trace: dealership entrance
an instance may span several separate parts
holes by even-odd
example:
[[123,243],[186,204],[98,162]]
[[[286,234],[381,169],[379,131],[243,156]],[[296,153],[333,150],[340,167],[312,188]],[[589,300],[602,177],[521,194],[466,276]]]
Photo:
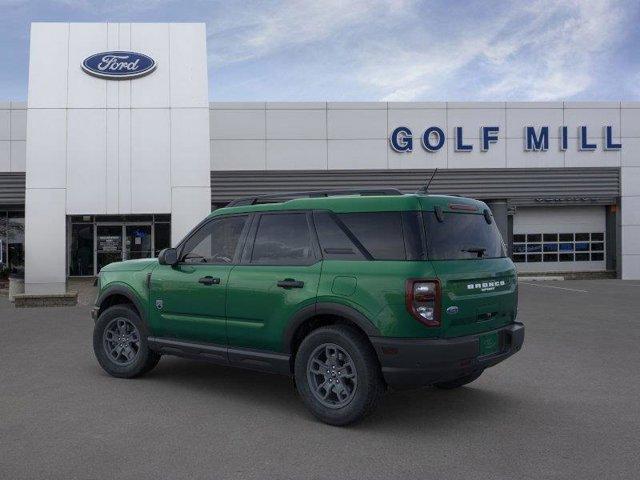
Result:
[[68,276],[96,276],[103,267],[111,263],[131,259],[149,258],[157,256],[160,250],[170,246],[170,215],[137,215],[133,216],[78,216],[70,217],[68,233]]

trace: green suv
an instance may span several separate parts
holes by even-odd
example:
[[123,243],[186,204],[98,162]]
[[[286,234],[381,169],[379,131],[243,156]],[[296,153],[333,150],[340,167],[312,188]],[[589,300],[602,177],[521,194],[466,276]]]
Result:
[[457,196],[403,194],[393,189],[354,191],[325,191],[241,199],[211,213],[175,247],[161,251],[159,258],[112,263],[100,271],[98,297],[92,314],[96,322],[92,344],[100,365],[112,376],[130,378],[146,373],[156,365],[163,353],[292,376],[301,398],[312,413],[327,424],[344,425],[358,420],[373,410],[385,389],[430,385],[447,390],[476,380],[485,370],[520,350],[524,339],[524,326],[517,322],[517,278],[513,262],[506,256],[504,244],[486,203]]

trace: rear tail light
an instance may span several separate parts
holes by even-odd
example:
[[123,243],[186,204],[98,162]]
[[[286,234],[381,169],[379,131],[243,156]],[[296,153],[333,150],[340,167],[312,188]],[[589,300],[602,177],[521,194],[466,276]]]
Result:
[[406,306],[408,310],[414,318],[429,327],[440,327],[440,286],[438,280],[407,280],[406,287]]

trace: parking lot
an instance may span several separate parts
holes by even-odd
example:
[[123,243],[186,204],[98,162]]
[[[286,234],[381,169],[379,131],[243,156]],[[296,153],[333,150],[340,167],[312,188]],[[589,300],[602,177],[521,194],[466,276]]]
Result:
[[52,309],[14,309],[0,296],[0,477],[10,479],[35,478],[135,478],[139,479],[218,478],[280,479],[289,478],[354,478],[521,479],[572,478],[581,479],[638,478],[640,438],[640,282],[608,280],[521,283],[519,319],[527,325],[525,346],[517,356],[486,372],[477,382],[456,391],[426,389],[388,393],[374,416],[351,428],[337,428],[318,423],[307,413],[287,378],[215,366],[166,356],[149,376],[132,381],[108,377],[97,365],[91,347],[92,324],[88,306]]

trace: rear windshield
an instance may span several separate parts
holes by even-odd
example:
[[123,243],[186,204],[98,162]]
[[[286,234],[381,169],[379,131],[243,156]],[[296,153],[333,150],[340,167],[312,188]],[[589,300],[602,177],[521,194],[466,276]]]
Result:
[[423,212],[426,234],[428,258],[432,260],[451,260],[506,257],[506,253],[502,239],[494,220],[488,225],[483,214],[461,213],[443,213],[442,222],[438,221],[434,212]]

